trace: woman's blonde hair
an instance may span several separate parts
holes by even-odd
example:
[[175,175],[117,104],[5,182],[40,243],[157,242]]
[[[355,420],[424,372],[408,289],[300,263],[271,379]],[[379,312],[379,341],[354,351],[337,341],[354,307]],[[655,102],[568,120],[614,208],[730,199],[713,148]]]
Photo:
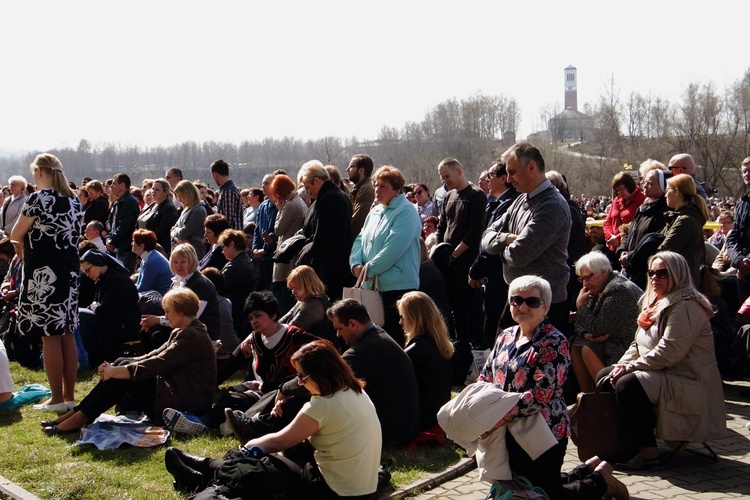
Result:
[[676,189],[683,197],[686,203],[696,205],[703,217],[702,224],[711,219],[706,203],[703,198],[697,194],[696,185],[694,179],[689,174],[679,174],[673,177],[672,177],[667,180],[667,185]]
[[450,340],[447,328],[440,312],[431,298],[425,293],[418,291],[405,293],[396,303],[398,311],[402,318],[403,326],[408,344],[414,338],[423,335],[428,335],[435,344],[441,357],[447,360],[451,358],[454,352],[454,348]]
[[180,287],[169,291],[165,294],[162,300],[162,305],[164,308],[169,307],[177,312],[187,316],[196,316],[199,310],[200,305],[198,296],[190,289],[186,287]]
[[181,180],[177,185],[174,190],[174,194],[184,197],[187,202],[186,207],[187,208],[197,205],[200,201],[200,192],[192,182],[187,180]]
[[323,181],[329,180],[330,176],[322,163],[317,160],[312,160],[303,164],[298,174],[298,184],[302,185],[306,183],[311,184],[315,178],[319,178]]
[[197,254],[194,247],[191,244],[183,243],[176,246],[172,251],[169,258],[170,268],[171,271],[176,274],[172,265],[175,257],[180,257],[185,258],[188,262],[189,269],[188,274],[194,273],[198,267],[198,261]]
[[[653,261],[659,259],[663,261],[669,274],[667,292],[663,299],[659,301],[655,316],[656,318],[666,308],[675,303],[686,300],[695,300],[704,308],[710,318],[714,314],[712,305],[709,301],[693,284],[691,274],[688,264],[684,257],[674,252],[668,251],[663,251],[655,254],[648,261],[649,270]],[[647,308],[656,300],[657,295],[653,288],[651,279],[647,280],[646,290],[641,299],[641,311]]]
[[639,174],[641,179],[645,179],[646,175],[653,170],[660,170],[665,173],[669,171],[666,166],[660,162],[656,160],[651,159],[647,159],[639,165]]
[[293,269],[288,276],[286,281],[288,288],[293,280],[295,281],[304,295],[310,297],[310,298],[320,296],[325,294],[325,286],[319,278],[313,268],[306,265],[302,265]]
[[62,170],[62,165],[59,159],[53,155],[49,154],[39,154],[35,159],[30,166],[32,173],[39,169],[50,175],[52,179],[51,185],[52,189],[62,196],[74,198],[75,194],[70,187],[67,179]]

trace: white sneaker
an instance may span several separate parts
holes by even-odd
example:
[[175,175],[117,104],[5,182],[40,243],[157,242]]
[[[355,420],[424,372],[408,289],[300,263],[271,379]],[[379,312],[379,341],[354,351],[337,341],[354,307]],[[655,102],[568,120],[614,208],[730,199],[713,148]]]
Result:
[[163,419],[167,427],[174,432],[189,435],[196,435],[208,432],[208,427],[202,423],[198,417],[185,412],[181,412],[171,408],[166,408],[163,412]]

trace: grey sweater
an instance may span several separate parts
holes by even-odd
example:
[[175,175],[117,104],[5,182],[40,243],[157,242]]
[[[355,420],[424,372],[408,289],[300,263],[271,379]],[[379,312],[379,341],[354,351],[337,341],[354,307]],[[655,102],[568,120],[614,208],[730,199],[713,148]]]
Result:
[[[567,264],[567,247],[570,235],[571,221],[570,211],[565,199],[549,181],[545,181],[528,195],[519,196],[504,215],[484,232],[481,249],[490,254],[501,254],[503,261],[503,273],[505,281],[509,284],[515,278],[526,275],[537,275],[547,280],[551,284],[553,304],[567,300],[566,286],[569,278],[569,268]],[[509,233],[519,236],[511,245],[505,244]]]

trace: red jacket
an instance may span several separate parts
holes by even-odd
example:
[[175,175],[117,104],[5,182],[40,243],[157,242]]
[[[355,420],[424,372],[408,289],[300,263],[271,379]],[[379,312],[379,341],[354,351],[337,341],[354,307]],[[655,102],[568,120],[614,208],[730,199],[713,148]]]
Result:
[[617,236],[617,241],[612,244],[608,244],[609,249],[614,252],[620,244],[622,236],[620,226],[631,222],[636,214],[638,209],[645,199],[645,195],[639,186],[625,203],[620,196],[616,197],[611,205],[607,216],[603,225],[605,242],[612,236]]

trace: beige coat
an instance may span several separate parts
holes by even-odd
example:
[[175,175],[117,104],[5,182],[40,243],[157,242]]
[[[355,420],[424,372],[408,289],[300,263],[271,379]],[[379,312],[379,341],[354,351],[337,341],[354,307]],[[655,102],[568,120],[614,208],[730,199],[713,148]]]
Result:
[[662,335],[657,345],[645,355],[639,357],[635,341],[619,362],[627,364],[627,371],[646,370],[663,370],[660,399],[657,410],[657,437],[664,440],[676,441],[707,442],[724,437],[726,426],[726,416],[722,384],[715,357],[713,336],[708,315],[696,300],[684,300],[670,306],[661,312],[658,323]]

